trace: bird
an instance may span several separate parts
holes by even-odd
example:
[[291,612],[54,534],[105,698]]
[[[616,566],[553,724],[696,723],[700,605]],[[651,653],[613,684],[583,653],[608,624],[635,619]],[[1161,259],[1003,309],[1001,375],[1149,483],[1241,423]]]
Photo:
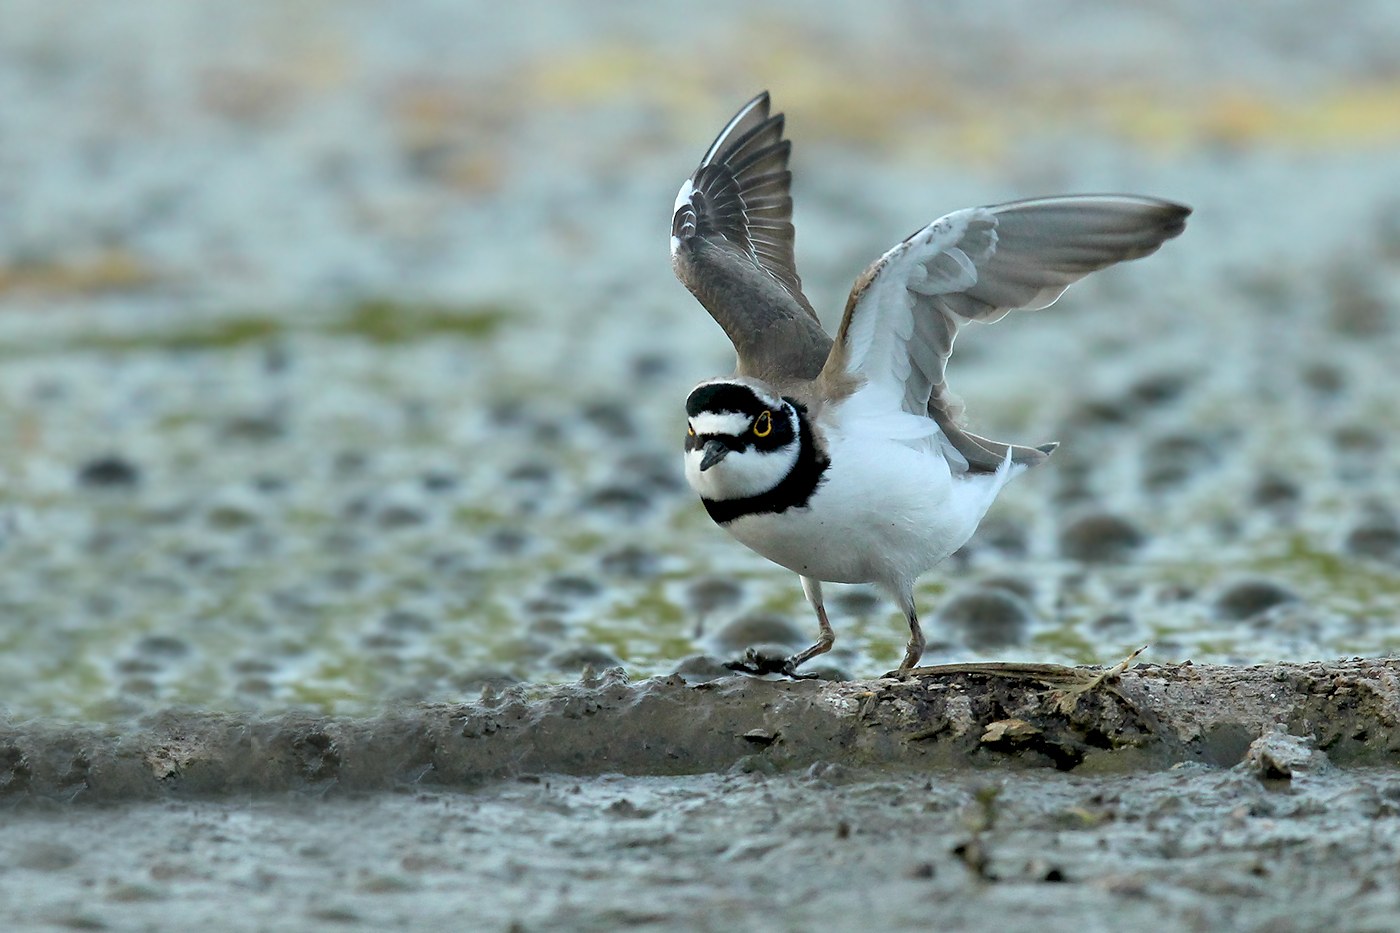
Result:
[[1191,207],[1158,198],[1110,194],[1045,197],[953,211],[929,223],[879,257],[855,280],[834,338],[827,334],[802,290],[794,259],[789,139],[766,91],[749,100],[721,130],[675,198],[670,240],[673,272],[729,336],[738,358],[734,375],[702,381],[686,398],[685,476],[711,518],[737,540],[767,559],[797,573],[820,628],[817,642],[790,657],[770,658],[753,651],[726,666],[745,673],[811,677],[796,669],[831,649],[836,639],[823,602],[822,583],[872,584],[891,598],[905,616],[910,633],[898,672],[914,668],[926,645],[912,592],[917,579],[967,543],[1001,489],[1014,477],[1046,460],[1057,445],[1023,446],[986,439],[965,429],[962,402],[948,390],[944,372],[955,338],[965,324],[994,322],[1012,310],[1048,308],[1073,283],[1093,271],[1149,255],[1184,230]]

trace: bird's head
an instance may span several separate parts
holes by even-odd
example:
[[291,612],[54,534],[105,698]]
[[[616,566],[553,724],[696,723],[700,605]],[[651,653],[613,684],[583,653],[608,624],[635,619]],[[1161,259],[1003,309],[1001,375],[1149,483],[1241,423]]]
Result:
[[800,418],[794,404],[755,380],[723,379],[707,381],[693,390],[686,402],[688,429],[685,446],[685,473],[690,484],[702,497],[713,500],[744,498],[762,494],[777,486],[796,464],[801,444]]

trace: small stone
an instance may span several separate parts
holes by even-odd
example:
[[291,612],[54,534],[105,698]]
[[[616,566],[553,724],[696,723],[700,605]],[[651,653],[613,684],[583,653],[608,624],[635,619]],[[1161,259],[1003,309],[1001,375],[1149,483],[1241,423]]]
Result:
[[263,677],[248,677],[240,680],[235,687],[235,692],[247,696],[258,696],[265,697],[273,694],[275,687],[273,683]]
[[678,459],[668,452],[664,454],[650,453],[638,453],[626,458],[619,463],[618,468],[623,474],[635,477],[638,484],[659,492],[674,492],[686,487],[677,466]]
[[188,643],[174,636],[160,635],[148,635],[138,641],[135,648],[138,653],[150,657],[168,659],[177,659],[185,657],[191,650]]
[[549,656],[547,662],[553,669],[561,671],[580,671],[587,667],[591,667],[600,670],[622,666],[623,662],[616,656],[601,648],[589,646],[580,646],[560,650]]
[[720,679],[727,676],[731,676],[734,672],[724,667],[722,663],[713,656],[702,654],[690,656],[682,660],[674,669],[673,673],[680,676],[690,683],[702,683]]
[[551,642],[533,636],[508,639],[499,645],[495,654],[499,657],[508,661],[523,661],[536,660],[546,657],[553,650],[554,646]]
[[1357,263],[1342,263],[1332,270],[1326,280],[1331,298],[1329,322],[1335,331],[1350,337],[1371,338],[1386,333],[1391,327],[1389,307],[1372,272]]
[[879,610],[883,602],[877,591],[867,587],[853,587],[839,592],[832,597],[831,602],[843,615],[859,618],[869,617]]
[[583,419],[611,437],[618,438],[627,438],[636,435],[636,430],[629,407],[620,402],[600,402],[585,407],[582,412]]
[[1333,441],[1339,451],[1346,455],[1355,456],[1372,456],[1381,452],[1385,445],[1383,437],[1376,431],[1364,425],[1352,424],[1337,428],[1333,433]]
[[1128,393],[1130,400],[1145,406],[1159,406],[1175,401],[1183,395],[1190,383],[1189,377],[1179,373],[1159,373],[1144,377],[1132,385]]
[[703,616],[719,610],[730,608],[737,605],[743,596],[743,590],[741,584],[729,578],[717,577],[706,577],[693,582],[687,587],[685,595],[688,604],[692,610]]
[[603,587],[597,582],[587,578],[576,576],[558,576],[549,580],[545,586],[546,592],[552,596],[566,600],[579,600],[593,597],[599,594]]
[[549,484],[554,477],[554,471],[548,464],[539,462],[528,462],[519,465],[509,471],[506,475],[508,482],[541,485]]
[[418,633],[431,632],[436,627],[434,621],[426,615],[406,610],[394,610],[386,614],[380,625],[387,631]]
[[1323,362],[1315,362],[1307,365],[1302,369],[1301,376],[1303,384],[1319,396],[1329,397],[1337,395],[1346,387],[1346,378],[1343,370],[1334,364]]
[[988,518],[982,522],[973,538],[974,543],[991,547],[1010,557],[1020,558],[1026,556],[1029,550],[1029,537],[1026,527],[1016,520],[1002,516]]
[[640,489],[628,486],[609,485],[599,488],[586,497],[583,504],[585,508],[602,512],[613,513],[625,518],[637,518],[652,507],[652,497]]
[[477,667],[462,672],[451,679],[452,686],[463,692],[479,691],[489,685],[497,689],[511,686],[522,682],[520,678],[506,670],[494,667]]
[[140,470],[128,460],[116,455],[110,455],[91,460],[79,468],[77,479],[79,485],[91,488],[133,488],[141,482]]
[[1250,496],[1252,504],[1261,508],[1276,509],[1285,509],[1296,505],[1301,499],[1302,493],[1298,485],[1292,481],[1276,474],[1269,473],[1261,476],[1254,486]]
[[228,419],[223,425],[221,433],[226,439],[263,443],[281,438],[286,432],[286,427],[280,417],[272,413],[239,416]]
[[834,665],[817,662],[804,665],[800,668],[800,672],[817,680],[828,682],[844,682],[852,680],[850,673],[844,669]]
[[1161,490],[1176,487],[1215,462],[1219,458],[1215,446],[1203,438],[1187,434],[1178,434],[1158,438],[1149,444],[1144,454],[1144,466],[1143,483],[1148,490]]
[[388,529],[396,529],[410,527],[423,524],[427,521],[427,515],[421,509],[404,504],[389,504],[379,511],[378,518],[378,523],[381,528]]
[[1059,550],[1063,557],[1088,563],[1123,563],[1129,561],[1146,540],[1145,534],[1136,526],[1125,519],[1108,513],[1095,513],[1078,518],[1064,529],[1059,538]]
[[1277,730],[1266,733],[1251,743],[1244,759],[1236,768],[1254,774],[1263,780],[1290,780],[1297,772],[1326,769],[1330,764],[1325,754],[1314,747],[1312,738],[1291,735]]
[[569,630],[568,625],[561,619],[551,616],[533,619],[525,628],[529,634],[549,639],[558,639],[567,635]]
[[409,880],[399,876],[389,875],[368,875],[361,880],[356,887],[357,892],[369,894],[391,894],[408,892],[415,890],[417,886]]
[[600,567],[603,573],[613,577],[631,580],[643,580],[654,576],[660,571],[661,559],[656,553],[635,545],[629,545],[605,554],[600,560]]
[[1121,637],[1132,631],[1134,624],[1132,616],[1123,612],[1110,612],[1099,616],[1090,623],[1091,630],[1098,634],[1113,637]]
[[459,485],[459,479],[454,475],[446,471],[432,470],[421,475],[420,482],[425,491],[432,493],[442,493],[450,491]]
[[70,867],[80,861],[80,854],[77,849],[64,843],[52,842],[41,842],[30,844],[19,849],[15,863],[22,868],[39,871],[59,871]]
[[1217,597],[1214,606],[1217,617],[1232,621],[1244,621],[1259,615],[1281,604],[1298,601],[1298,596],[1291,591],[1273,582],[1264,580],[1249,580],[1236,583],[1226,589]]
[[958,595],[947,601],[939,611],[937,618],[939,624],[962,632],[964,641],[969,647],[980,650],[1020,644],[1024,642],[1035,617],[1034,610],[1025,599],[1007,590],[978,588]]
[[1347,552],[1359,556],[1387,560],[1394,559],[1400,552],[1400,527],[1391,516],[1377,515],[1365,520],[1350,531],[1345,540],[1344,547]]
[[526,533],[518,529],[510,528],[501,528],[492,532],[487,538],[487,542],[490,549],[501,555],[510,556],[516,556],[522,553],[530,543],[530,538]]
[[1034,602],[1035,588],[1032,582],[1024,578],[1012,576],[998,576],[982,580],[980,584],[981,589],[1003,590],[1018,596],[1029,603]]
[[638,807],[626,798],[620,798],[604,809],[605,814],[615,818],[630,819],[644,819],[653,816],[656,811],[652,809]]
[[732,621],[716,632],[713,638],[716,648],[725,653],[742,650],[751,646],[767,645],[800,646],[810,639],[785,616],[768,613],[750,613]]

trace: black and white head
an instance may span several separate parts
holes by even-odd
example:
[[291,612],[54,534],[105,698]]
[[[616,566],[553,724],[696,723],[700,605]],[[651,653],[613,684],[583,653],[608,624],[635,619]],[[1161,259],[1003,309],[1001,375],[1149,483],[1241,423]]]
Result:
[[707,381],[694,389],[687,400],[688,433],[685,446],[685,469],[688,482],[706,500],[722,500],[747,498],[767,493],[782,482],[798,462],[802,444],[801,422],[795,405],[753,380],[722,379]]

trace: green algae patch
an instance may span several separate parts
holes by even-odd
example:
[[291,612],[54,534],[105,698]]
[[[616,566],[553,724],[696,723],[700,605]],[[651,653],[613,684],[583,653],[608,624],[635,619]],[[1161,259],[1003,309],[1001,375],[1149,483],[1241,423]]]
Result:
[[481,342],[495,336],[508,319],[521,317],[520,312],[498,305],[453,305],[404,302],[388,299],[369,299],[328,314],[311,314],[259,312],[218,316],[199,321],[184,321],[157,331],[130,333],[80,333],[54,339],[37,338],[23,343],[0,344],[0,358],[13,358],[54,353],[89,352],[116,354],[139,352],[205,352],[268,345],[291,335],[314,334],[362,339],[378,345],[394,345],[445,337]]
[[455,307],[444,305],[403,303],[387,299],[374,299],[357,304],[343,317],[325,329],[332,334],[361,337],[379,344],[396,344],[446,335],[471,340],[483,340],[494,336],[505,321],[515,315],[507,309],[497,306],[479,306]]

